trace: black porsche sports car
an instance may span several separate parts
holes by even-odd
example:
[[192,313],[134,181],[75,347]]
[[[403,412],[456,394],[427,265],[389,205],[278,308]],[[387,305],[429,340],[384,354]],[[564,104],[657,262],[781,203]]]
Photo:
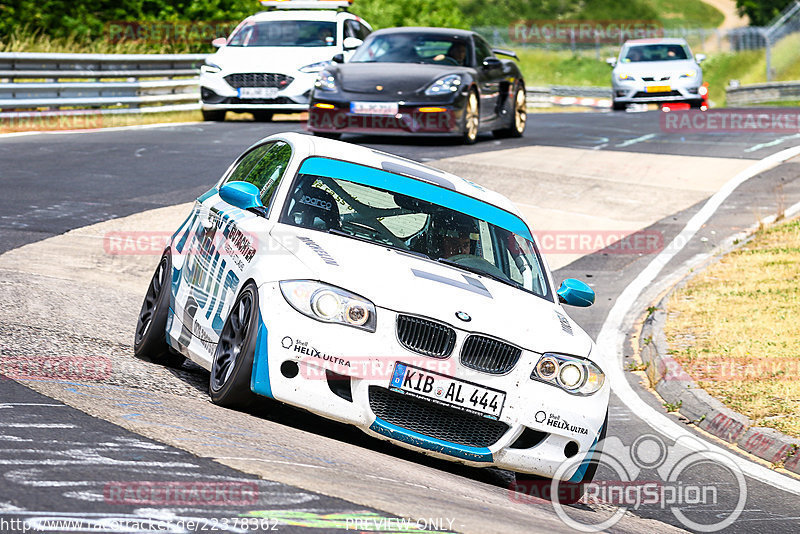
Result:
[[311,97],[307,129],[317,135],[337,138],[343,133],[444,133],[462,135],[465,143],[474,143],[480,131],[492,131],[497,136],[520,137],[524,132],[527,118],[524,80],[516,63],[510,59],[499,59],[497,55],[516,57],[512,51],[492,49],[485,39],[471,31],[437,28],[407,27],[380,30],[371,34],[346,64],[339,56],[320,73]]

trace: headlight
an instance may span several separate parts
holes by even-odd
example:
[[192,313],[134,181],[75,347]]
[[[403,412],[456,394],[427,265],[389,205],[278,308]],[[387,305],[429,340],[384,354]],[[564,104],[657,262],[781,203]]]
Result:
[[633,75],[628,74],[624,73],[619,73],[618,75],[618,79],[621,81],[628,80],[632,80],[634,79]]
[[332,73],[326,70],[322,70],[319,74],[317,81],[315,83],[315,87],[321,90],[326,91],[336,91],[336,87],[335,78]]
[[590,360],[560,354],[546,353],[540,357],[531,375],[531,379],[550,384],[560,388],[572,394],[584,396],[593,394],[601,388],[604,382],[604,373]]
[[211,74],[218,73],[222,70],[219,66],[212,63],[205,63],[200,67],[200,71],[203,73]]
[[321,62],[313,63],[297,69],[301,72],[306,73],[316,73],[320,72],[332,62],[329,61],[323,61]]
[[359,296],[340,288],[319,282],[307,280],[291,280],[280,282],[280,289],[287,302],[297,311],[309,317],[324,322],[340,324],[373,332],[376,330],[376,314],[374,305],[369,301]]
[[457,75],[447,75],[437,80],[424,91],[426,95],[431,96],[454,93],[458,91],[462,83],[461,77]]
[[694,71],[688,71],[683,73],[680,76],[680,78],[692,78],[696,76],[698,72]]

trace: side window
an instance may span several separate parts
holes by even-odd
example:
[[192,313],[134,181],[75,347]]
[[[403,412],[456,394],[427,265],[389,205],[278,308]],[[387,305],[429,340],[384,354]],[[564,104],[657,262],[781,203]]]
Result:
[[233,172],[226,182],[243,181],[251,183],[259,188],[261,192],[261,198],[263,205],[269,208],[271,200],[287,168],[292,155],[291,147],[285,142],[278,141],[260,146],[248,153]]
[[486,58],[494,55],[491,48],[485,40],[479,36],[476,35],[474,38],[476,55],[476,59],[477,65],[481,65]]
[[369,29],[356,20],[352,19],[345,20],[344,34],[345,38],[350,37],[358,38],[363,41],[371,33]]
[[359,39],[364,40],[368,37],[371,32],[369,28],[366,26],[356,21],[357,29],[357,35],[356,35]]

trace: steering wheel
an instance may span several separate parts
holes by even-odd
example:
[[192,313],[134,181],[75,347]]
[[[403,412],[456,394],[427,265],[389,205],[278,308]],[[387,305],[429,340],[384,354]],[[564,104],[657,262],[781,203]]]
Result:
[[475,269],[484,271],[488,274],[496,276],[511,281],[509,277],[503,271],[493,264],[481,257],[470,254],[459,254],[446,259],[452,262]]
[[437,62],[450,64],[454,66],[459,66],[459,62],[454,58],[446,55],[437,61]]

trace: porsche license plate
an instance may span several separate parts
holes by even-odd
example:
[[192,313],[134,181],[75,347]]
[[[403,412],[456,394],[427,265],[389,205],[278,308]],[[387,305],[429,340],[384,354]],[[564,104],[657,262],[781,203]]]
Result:
[[383,115],[390,116],[398,114],[399,107],[397,103],[383,102],[352,102],[350,106],[351,113],[363,115]]
[[399,392],[435,402],[494,419],[498,419],[502,411],[506,395],[504,392],[398,362],[395,367],[390,384],[390,389]]
[[278,88],[270,87],[243,87],[239,89],[239,98],[246,99],[264,99],[275,98],[279,92]]
[[646,92],[650,93],[663,92],[670,92],[671,90],[671,86],[667,85],[659,85],[655,86],[650,86],[646,87]]

